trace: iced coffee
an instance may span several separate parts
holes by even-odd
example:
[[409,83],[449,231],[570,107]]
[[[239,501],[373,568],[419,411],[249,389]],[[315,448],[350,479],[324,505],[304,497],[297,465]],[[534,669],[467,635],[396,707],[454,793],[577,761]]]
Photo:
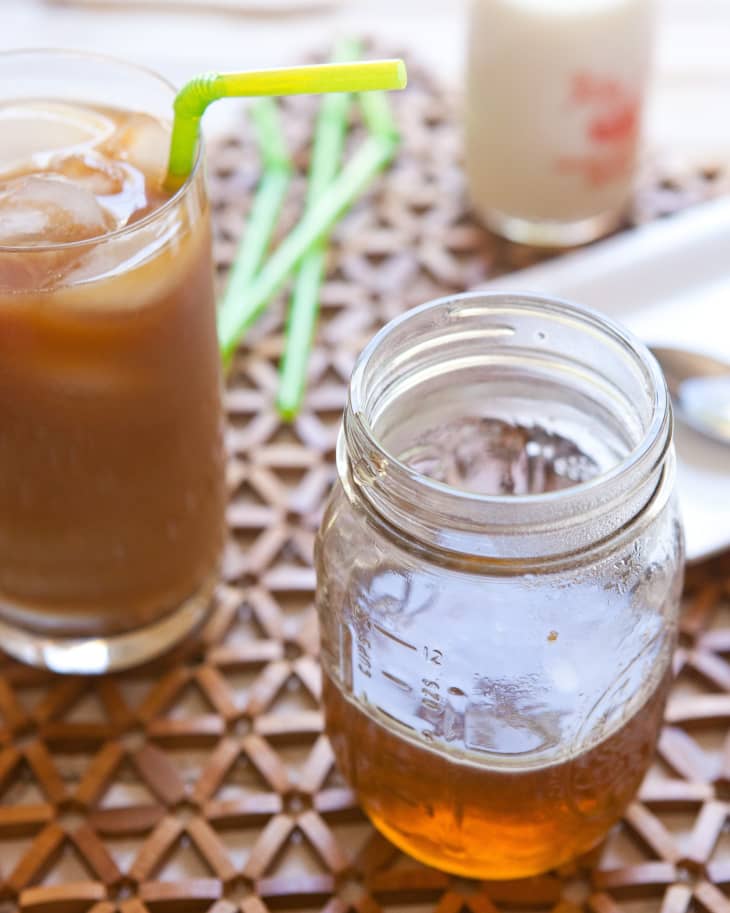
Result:
[[[4,648],[23,660],[64,671],[103,671],[143,661],[179,639],[204,618],[216,576],[223,536],[224,476],[220,366],[216,340],[209,217],[200,164],[184,187],[173,196],[163,188],[170,127],[161,112],[146,110],[144,90],[137,104],[121,105],[113,83],[156,78],[110,63],[107,105],[62,91],[31,84],[18,81],[22,93],[12,98],[10,80],[0,81],[0,415],[0,634]],[[32,66],[20,53],[0,60],[0,78],[11,65]],[[105,68],[104,61],[71,58],[67,68]],[[168,95],[171,110],[172,90],[157,80],[148,94]],[[49,70],[63,73],[63,55],[50,56]]]

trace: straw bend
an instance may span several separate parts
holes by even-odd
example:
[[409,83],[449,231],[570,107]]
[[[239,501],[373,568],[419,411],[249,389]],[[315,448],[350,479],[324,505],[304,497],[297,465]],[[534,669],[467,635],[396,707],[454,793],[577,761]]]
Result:
[[221,90],[220,86],[221,74],[213,72],[200,74],[189,81],[177,95],[173,104],[175,115],[183,117],[200,117],[211,102],[219,98]]
[[174,105],[174,114],[169,163],[166,185],[169,190],[175,190],[182,185],[192,170],[195,158],[201,117],[210,103],[225,97],[246,97],[347,92],[361,92],[405,88],[407,81],[406,67],[401,59],[326,64],[278,69],[257,70],[238,73],[204,73],[190,80],[177,96]]

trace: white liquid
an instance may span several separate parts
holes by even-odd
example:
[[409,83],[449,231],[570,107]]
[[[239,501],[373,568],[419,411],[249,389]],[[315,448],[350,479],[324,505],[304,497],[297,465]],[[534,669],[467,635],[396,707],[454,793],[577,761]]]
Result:
[[531,223],[577,223],[619,211],[629,198],[638,145],[641,110],[650,59],[653,18],[653,0],[472,0],[466,119],[466,154],[470,191],[475,208],[489,221],[490,213]]

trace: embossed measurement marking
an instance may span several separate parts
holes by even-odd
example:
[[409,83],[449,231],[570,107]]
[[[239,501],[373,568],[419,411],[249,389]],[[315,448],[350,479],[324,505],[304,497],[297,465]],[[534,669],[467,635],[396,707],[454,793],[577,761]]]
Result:
[[418,647],[404,640],[394,633],[386,628],[373,621],[371,626],[382,634],[402,646],[417,653]]
[[399,677],[385,670],[381,670],[382,675],[406,693],[412,692],[412,687],[405,681]]

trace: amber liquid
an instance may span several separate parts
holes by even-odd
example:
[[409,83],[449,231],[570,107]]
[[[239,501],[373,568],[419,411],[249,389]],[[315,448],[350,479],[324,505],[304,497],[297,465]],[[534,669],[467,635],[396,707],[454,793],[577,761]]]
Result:
[[[103,243],[109,232],[141,222],[169,199],[160,182],[164,172],[149,162],[150,143],[164,160],[168,130],[143,116],[107,109],[80,110],[79,118],[89,115],[105,125],[105,139],[96,142],[73,125],[67,129],[83,148],[57,151],[0,172],[0,585],[0,619],[42,632],[103,635],[136,629],[166,616],[213,581],[221,552],[225,501],[220,367],[216,338],[209,219],[201,192],[195,213],[183,206],[168,218],[165,242],[152,224],[144,235]],[[41,249],[45,243],[81,242],[78,248]],[[15,137],[25,121],[22,113],[7,115],[17,126]],[[130,254],[119,268],[118,244]],[[19,140],[16,154],[29,154]]]
[[510,879],[542,873],[591,849],[617,821],[637,790],[651,760],[670,679],[668,672],[634,715],[604,740],[573,756],[542,767],[498,766],[481,764],[476,753],[459,755],[436,751],[386,723],[386,718],[374,710],[372,715],[346,697],[326,674],[324,678],[324,699],[328,732],[341,771],[355,790],[362,806],[376,827],[398,847],[426,864],[471,878]]

